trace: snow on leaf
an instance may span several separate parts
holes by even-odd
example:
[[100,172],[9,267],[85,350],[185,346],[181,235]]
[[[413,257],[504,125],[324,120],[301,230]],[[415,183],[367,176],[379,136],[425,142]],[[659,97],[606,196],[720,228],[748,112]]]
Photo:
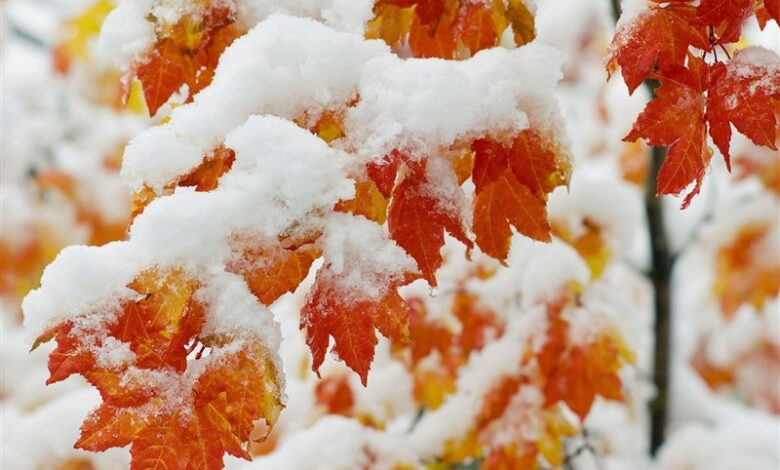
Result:
[[244,248],[237,260],[228,266],[228,271],[237,273],[243,276],[250,290],[263,305],[270,305],[282,295],[294,291],[306,277],[312,264],[321,254],[320,250],[312,244],[306,244],[301,246],[287,249],[278,245],[258,246],[251,245]]
[[435,184],[425,176],[417,174],[410,174],[395,188],[388,212],[388,223],[390,235],[417,263],[420,271],[431,287],[438,285],[435,274],[442,263],[440,250],[444,244],[444,230],[463,243],[470,249],[473,245],[466,234],[462,216],[450,202],[441,198],[430,189]]
[[655,66],[664,71],[683,66],[690,47],[706,50],[710,49],[706,27],[692,22],[696,13],[695,7],[681,2],[672,2],[663,6],[656,2],[650,4],[650,10],[630,23],[619,28],[613,40],[607,60],[607,70],[611,74],[619,67],[631,94],[653,71]]
[[333,352],[353,370],[358,373],[364,386],[366,385],[370,366],[374,356],[374,349],[377,343],[375,328],[379,328],[381,333],[396,341],[405,341],[408,337],[409,307],[397,292],[398,285],[387,285],[381,299],[361,298],[355,299],[338,281],[338,276],[331,271],[329,265],[325,265],[318,271],[314,284],[306,298],[306,302],[301,311],[300,327],[306,329],[306,341],[313,355],[312,370],[317,373],[328,349],[330,336],[334,339]]
[[147,55],[146,59],[136,65],[133,75],[141,81],[147,106],[151,116],[155,115],[161,106],[184,85],[188,85],[188,94],[189,98],[210,83],[221,54],[243,31],[236,26],[234,15],[231,9],[223,5],[205,6],[206,10],[199,15],[186,15],[174,25],[168,27],[166,33],[159,38]]
[[[131,469],[166,468],[220,469],[225,451],[237,457],[250,458],[242,446],[247,442],[255,420],[263,417],[270,427],[274,424],[282,406],[277,370],[264,346],[247,338],[199,338],[204,322],[204,308],[193,299],[198,282],[176,269],[167,271],[150,270],[142,273],[128,286],[140,294],[138,299],[125,302],[115,319],[102,326],[80,324],[78,319],[68,321],[44,333],[38,341],[47,341],[56,332],[57,348],[50,358],[50,383],[61,380],[73,373],[81,373],[100,393],[104,402],[85,419],[76,448],[98,451],[131,445]],[[187,356],[199,343],[212,349],[205,358],[199,353],[194,361],[202,361],[201,367],[189,367]],[[93,328],[107,328],[106,334],[98,336]]]
[[[710,134],[716,145],[729,163],[730,159],[729,148],[731,133],[730,124],[756,144],[776,150],[775,142],[778,128],[778,124],[775,107],[780,100],[780,60],[775,53],[756,47],[738,51],[728,66],[718,63],[714,65],[708,95],[706,116],[710,126]],[[750,53],[768,58],[766,62],[750,61]]]
[[570,322],[556,309],[552,309],[548,317],[547,339],[537,355],[540,371],[546,380],[543,390],[546,405],[563,402],[584,421],[597,395],[613,400],[623,400],[622,386],[618,373],[623,364],[634,360],[632,353],[626,348],[617,332],[608,330],[582,344],[572,342],[570,335]]

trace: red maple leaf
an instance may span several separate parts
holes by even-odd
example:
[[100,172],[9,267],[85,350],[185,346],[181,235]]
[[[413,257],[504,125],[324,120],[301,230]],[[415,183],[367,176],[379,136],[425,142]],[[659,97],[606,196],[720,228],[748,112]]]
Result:
[[388,225],[391,238],[399,244],[417,263],[420,271],[431,286],[437,286],[435,274],[442,263],[440,250],[444,244],[444,230],[471,249],[473,245],[466,234],[462,216],[448,201],[441,200],[437,194],[430,189],[434,183],[428,180],[426,176],[414,173],[407,176],[395,189],[388,213]]
[[673,69],[684,65],[690,47],[706,50],[711,48],[705,25],[693,21],[696,14],[696,8],[683,2],[672,2],[665,6],[656,2],[650,4],[650,11],[643,14],[632,23],[619,29],[614,38],[610,52],[607,58],[607,68],[611,75],[619,65],[625,82],[631,94],[651,74],[656,66],[662,71]]
[[670,145],[667,155],[659,171],[657,194],[678,194],[695,181],[695,187],[685,198],[683,207],[687,207],[694,195],[698,193],[707,167],[711,159],[712,153],[707,144],[705,120],[705,109],[706,99],[703,94],[708,85],[708,67],[702,60],[691,57],[690,68],[678,68],[667,72],[664,76],[659,78],[662,84],[658,89],[655,97],[638,117],[631,131],[623,140],[634,141],[642,137],[650,144],[655,146]]
[[755,0],[701,0],[696,12],[695,21],[705,25],[715,27],[719,33],[718,38],[714,44],[719,44],[735,42],[739,40],[743,24],[753,12]]
[[[731,136],[731,123],[741,133],[746,136],[755,144],[776,150],[775,142],[778,126],[775,107],[780,98],[780,61],[774,53],[767,51],[762,56],[769,58],[772,62],[762,63],[742,59],[750,52],[744,49],[737,52],[728,67],[720,62],[714,64],[708,93],[706,117],[710,126],[709,133],[729,165],[730,161],[729,147]],[[756,48],[752,52],[764,51]]]
[[340,283],[337,274],[333,273],[327,264],[318,271],[313,287],[308,294],[301,312],[300,327],[306,330],[306,341],[313,355],[312,370],[317,373],[328,349],[330,336],[334,339],[333,352],[361,377],[363,385],[367,384],[368,372],[374,356],[374,350],[377,343],[375,328],[379,329],[382,334],[395,341],[408,341],[409,307],[397,292],[398,283],[389,283],[383,288],[381,298],[367,298],[358,296]]

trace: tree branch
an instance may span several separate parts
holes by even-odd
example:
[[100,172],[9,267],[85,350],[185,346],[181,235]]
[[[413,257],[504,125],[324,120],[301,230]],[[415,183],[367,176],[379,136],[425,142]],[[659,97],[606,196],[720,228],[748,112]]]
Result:
[[[652,147],[650,170],[645,185],[645,211],[647,216],[651,247],[651,267],[649,275],[654,291],[655,338],[653,356],[653,381],[657,392],[650,405],[651,429],[650,442],[651,451],[654,455],[663,442],[668,412],[670,346],[671,330],[670,305],[670,283],[672,264],[672,259],[666,234],[663,213],[662,201],[656,194],[657,176],[667,151],[666,147]],[[617,22],[621,13],[620,0],[611,0],[613,14]],[[644,84],[653,99],[658,83],[647,79]]]

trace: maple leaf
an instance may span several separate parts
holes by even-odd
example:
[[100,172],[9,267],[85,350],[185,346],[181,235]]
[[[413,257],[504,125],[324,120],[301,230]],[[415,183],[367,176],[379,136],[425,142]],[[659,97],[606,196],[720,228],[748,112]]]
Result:
[[650,2],[650,10],[642,14],[635,20],[619,29],[614,37],[607,59],[607,70],[611,75],[619,66],[630,94],[653,72],[655,65],[664,72],[684,65],[690,47],[710,51],[710,45],[705,25],[693,21],[696,14],[696,8],[683,2],[672,2],[665,6]]
[[480,410],[476,416],[475,425],[477,429],[482,429],[490,423],[504,414],[513,396],[515,396],[521,385],[528,381],[524,377],[517,375],[503,375],[484,396]]
[[[741,133],[746,136],[755,144],[776,150],[775,142],[777,134],[778,124],[775,109],[776,104],[780,99],[780,61],[776,54],[760,48],[751,48],[738,51],[729,66],[719,62],[714,64],[708,93],[706,117],[710,126],[708,131],[729,165],[730,160],[729,147],[731,136],[731,123]],[[762,63],[745,58],[751,53],[760,54],[770,61]]]
[[180,178],[178,182],[178,186],[194,186],[197,191],[210,191],[217,187],[219,178],[230,170],[235,160],[235,153],[232,149],[219,145],[214,149],[212,153],[204,157],[203,161],[194,169],[188,174]]
[[351,414],[354,404],[354,397],[347,375],[343,374],[324,378],[318,382],[315,388],[315,402],[326,410],[330,414],[337,414],[347,416]]
[[455,392],[456,388],[456,376],[451,369],[435,367],[415,367],[412,372],[413,376],[413,396],[417,404],[425,407],[429,410],[435,410],[443,404],[447,396]]
[[737,159],[736,164],[738,171],[738,179],[744,179],[753,176],[757,177],[766,189],[772,192],[776,197],[780,197],[780,158],[777,158],[773,155],[767,155],[770,157],[763,161],[750,158],[741,158]]
[[164,38],[156,44],[148,59],[136,69],[136,75],[143,85],[144,97],[151,117],[155,115],[161,106],[167,102],[171,95],[179,90],[183,84],[194,83],[195,68],[190,57],[181,51],[180,47],[171,38]]
[[407,300],[410,310],[409,328],[410,336],[415,340],[410,343],[393,341],[394,350],[397,352],[407,347],[410,351],[410,365],[414,366],[435,351],[444,357],[448,355],[454,341],[454,335],[443,325],[438,322],[432,321],[427,318],[427,309],[423,300],[413,297]]
[[623,140],[628,141],[635,141],[640,137],[646,139],[649,144],[655,146],[670,145],[667,155],[659,171],[657,194],[678,194],[695,181],[695,186],[684,199],[683,208],[687,207],[692,199],[699,191],[707,167],[712,157],[712,152],[707,144],[705,120],[705,108],[706,98],[702,95],[708,83],[708,67],[701,60],[691,57],[690,68],[680,68],[672,70],[660,78],[662,85],[658,88],[655,99],[650,102],[636,120],[631,131]]
[[[230,170],[235,160],[235,152],[231,149],[219,144],[213,151],[203,157],[201,163],[187,174],[182,176],[178,180],[170,182],[163,187],[160,195],[171,195],[177,186],[194,187],[196,191],[211,191],[218,186],[220,177]],[[154,189],[144,184],[140,189],[134,192],[132,197],[131,220],[141,214],[150,203],[159,196]]]
[[[144,403],[130,407],[117,407],[106,401],[85,419],[76,447],[84,450],[99,451],[131,444],[131,469],[164,468],[222,469],[222,457],[225,452],[249,460],[249,455],[241,446],[248,440],[255,420],[263,416],[271,426],[276,420],[281,406],[275,369],[260,345],[248,345],[208,365],[195,381],[190,391],[176,390],[181,395],[176,406],[166,406],[166,398],[156,395]],[[193,412],[186,412],[189,406]]]
[[409,254],[417,263],[420,271],[431,287],[437,286],[435,273],[442,264],[440,250],[444,244],[444,230],[471,249],[473,244],[466,234],[461,216],[449,201],[440,200],[435,192],[430,189],[432,183],[425,176],[414,173],[407,176],[395,189],[388,211],[388,225],[391,238]]
[[368,39],[381,39],[393,48],[397,48],[401,47],[401,43],[408,34],[412,20],[415,14],[413,8],[406,8],[386,3],[381,1],[374,2],[374,18],[367,24],[365,37]]
[[472,351],[480,351],[490,339],[502,336],[504,332],[504,324],[496,314],[482,303],[476,295],[465,291],[459,291],[453,296],[452,310],[454,315],[458,320],[461,326],[460,334],[456,336],[458,352],[464,364]]
[[246,246],[238,258],[227,266],[227,271],[242,275],[251,291],[263,305],[270,305],[282,295],[289,292],[294,292],[307,275],[312,264],[321,254],[320,249],[310,243],[288,249],[278,245]]
[[456,55],[457,48],[453,25],[454,18],[450,15],[446,15],[433,24],[426,24],[424,20],[418,15],[412,19],[410,29],[408,43],[413,56],[419,58],[436,58],[453,59]]
[[185,84],[188,86],[188,99],[210,83],[222,52],[244,31],[235,23],[234,13],[229,7],[222,5],[214,5],[202,12],[185,16],[174,25],[168,27],[166,35],[158,39],[147,55],[146,59],[135,66],[131,79],[135,76],[141,81],[150,116],[154,116],[162,105]]
[[552,226],[552,233],[573,247],[587,264],[590,270],[592,279],[597,279],[602,275],[611,257],[611,251],[609,246],[602,233],[602,228],[596,223],[588,218],[585,218],[582,222],[582,231],[575,237],[564,221],[553,221]]
[[747,19],[753,12],[754,4],[754,0],[702,0],[697,8],[694,21],[701,23],[708,26],[717,27],[719,36],[715,44],[719,44],[735,42],[739,40],[741,34],[742,26]]
[[[73,373],[81,373],[100,393],[104,402],[89,415],[82,426],[77,448],[94,451],[131,445],[131,469],[162,468],[221,469],[224,452],[249,459],[242,445],[248,441],[255,420],[262,417],[271,427],[276,420],[281,407],[278,371],[263,345],[249,339],[221,338],[202,339],[202,345],[211,347],[211,353],[204,359],[198,354],[196,361],[204,360],[200,367],[188,368],[187,356],[198,343],[205,318],[204,308],[193,299],[198,283],[179,270],[161,271],[151,270],[140,274],[127,286],[140,294],[139,299],[124,302],[116,319],[107,326],[107,335],[100,337],[71,321],[51,328],[38,338],[34,347],[54,337],[58,346],[50,357],[50,383],[62,380]],[[106,347],[119,351],[126,347],[122,361],[98,359],[101,349]]]
[[558,310],[552,310],[548,318],[548,336],[537,357],[541,373],[546,380],[543,390],[547,406],[559,401],[565,403],[581,420],[585,419],[597,395],[613,400],[622,400],[623,396],[620,379],[618,373],[624,362],[633,362],[633,355],[625,346],[616,332],[610,331],[601,333],[595,338],[584,344],[573,344],[569,337],[569,322],[563,318]]
[[481,50],[496,46],[500,39],[501,34],[504,30],[499,30],[494,22],[494,6],[480,2],[466,3],[456,20],[453,26],[455,39],[460,47],[465,47],[469,52],[468,56],[474,55]]
[[376,185],[382,195],[386,198],[390,197],[395,186],[398,172],[403,163],[412,171],[416,174],[421,175],[425,172],[426,165],[424,160],[413,159],[409,153],[394,148],[389,154],[383,156],[379,159],[370,161],[366,164],[366,172],[368,176]]
[[486,470],[512,470],[516,469],[533,470],[537,470],[540,468],[537,460],[537,450],[532,444],[528,443],[520,444],[511,443],[503,446],[492,449],[479,468]]
[[717,264],[713,286],[713,293],[719,302],[723,315],[728,318],[734,315],[738,308],[745,303],[752,304],[759,312],[767,300],[780,294],[780,263],[769,263],[762,255],[762,247],[769,236],[769,227],[764,224],[749,224],[739,229],[732,240],[719,248],[716,255]]
[[757,19],[760,27],[763,31],[768,21],[773,20],[780,26],[780,0],[758,0],[755,13]]
[[550,228],[547,218],[545,203],[533,195],[528,187],[520,183],[510,169],[504,169],[494,181],[486,185],[475,197],[473,228],[476,238],[476,243],[483,252],[503,262],[508,257],[511,235],[510,223],[522,234],[538,240],[550,241]]
[[513,29],[516,46],[522,46],[535,38],[534,16],[522,0],[511,0],[507,6],[503,0],[479,2],[467,0],[381,0],[374,3],[374,17],[367,25],[366,37],[370,39],[381,38],[399,53],[404,49],[414,57],[453,59],[466,59],[481,50],[497,46],[500,42],[504,31],[510,24]]
[[351,200],[339,201],[333,209],[339,212],[351,213],[355,215],[361,215],[379,224],[384,224],[387,217],[387,208],[389,203],[388,199],[384,196],[374,181],[370,179],[355,180],[355,195]]
[[535,20],[533,15],[523,0],[509,0],[506,12],[507,19],[511,25],[513,30],[515,44],[519,47],[532,41],[535,37]]
[[408,329],[409,307],[397,292],[398,284],[392,282],[382,288],[383,295],[379,298],[367,298],[357,297],[338,281],[338,275],[332,272],[326,263],[317,273],[314,284],[308,294],[301,312],[300,327],[306,330],[306,341],[313,355],[312,370],[318,374],[328,348],[330,336],[334,338],[333,352],[349,367],[359,375],[364,386],[366,386],[369,368],[374,356],[374,350],[377,343],[375,328],[379,329],[382,334],[395,341],[408,341]]
[[475,192],[473,228],[477,244],[483,252],[501,261],[508,256],[511,233],[510,225],[526,236],[543,241],[550,241],[550,228],[547,220],[546,205],[547,195],[556,187],[568,182],[570,169],[567,162],[560,156],[561,152],[553,141],[535,130],[528,129],[521,132],[508,143],[504,144],[490,139],[477,139],[471,144],[475,155],[472,179],[475,185]]

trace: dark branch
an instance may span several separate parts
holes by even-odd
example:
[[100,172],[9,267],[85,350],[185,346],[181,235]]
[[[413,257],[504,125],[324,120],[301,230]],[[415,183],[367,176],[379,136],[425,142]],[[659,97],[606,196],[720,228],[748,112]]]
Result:
[[[651,451],[653,455],[663,443],[668,411],[670,348],[671,329],[670,306],[670,280],[673,261],[667,239],[662,209],[662,200],[656,196],[657,174],[666,155],[666,147],[653,147],[650,168],[645,187],[645,207],[651,246],[651,267],[649,276],[654,288],[655,338],[654,346],[653,379],[656,390],[656,395],[650,404],[651,430]],[[620,17],[620,0],[611,0],[615,21]],[[653,98],[657,82],[646,80],[645,85]]]

